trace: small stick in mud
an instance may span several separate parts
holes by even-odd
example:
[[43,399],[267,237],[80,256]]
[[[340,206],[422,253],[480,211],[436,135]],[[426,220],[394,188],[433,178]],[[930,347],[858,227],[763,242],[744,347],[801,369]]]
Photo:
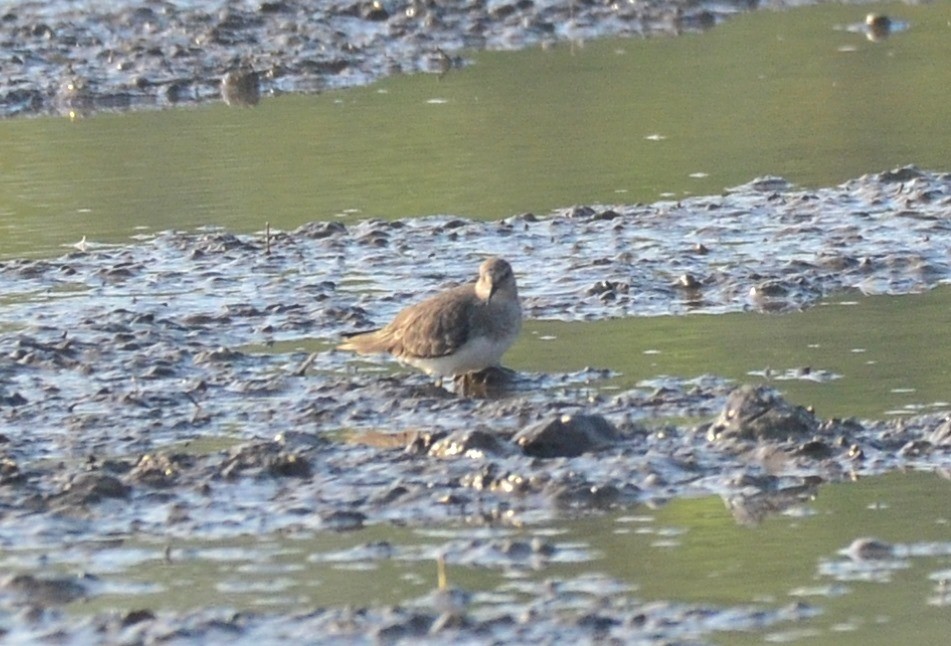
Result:
[[188,392],[184,392],[185,397],[194,405],[195,409],[191,422],[195,423],[201,420],[201,416],[203,412],[202,406],[201,405],[192,394]]
[[266,221],[265,226],[265,251],[266,255],[270,255],[270,243],[271,239],[270,230],[270,225],[269,221]]
[[306,360],[302,363],[300,367],[295,370],[292,374],[295,376],[304,376],[307,369],[311,366],[318,356],[318,352],[314,352],[309,355]]
[[447,589],[447,581],[445,559],[444,554],[439,554],[436,559],[437,567],[437,588],[442,591]]

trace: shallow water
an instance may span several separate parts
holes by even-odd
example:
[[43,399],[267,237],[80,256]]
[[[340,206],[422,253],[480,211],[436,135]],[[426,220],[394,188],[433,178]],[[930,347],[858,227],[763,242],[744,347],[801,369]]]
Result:
[[744,313],[740,314],[644,317],[583,323],[530,321],[525,333],[507,357],[511,366],[530,371],[576,370],[589,366],[613,370],[617,376],[603,382],[601,388],[623,390],[664,375],[688,379],[711,373],[741,382],[768,382],[802,405],[813,405],[821,416],[873,418],[951,410],[951,394],[948,390],[951,304],[951,290],[944,286],[924,294],[888,297],[838,296],[805,311],[785,315]]
[[[792,400],[814,408],[822,417],[851,417],[879,419],[951,410],[951,395],[947,387],[951,326],[944,324],[951,316],[951,288],[943,286],[919,295],[865,297],[857,295],[831,297],[804,311],[786,314],[734,313],[718,315],[654,316],[584,322],[526,321],[522,335],[506,356],[506,365],[519,371],[545,374],[570,373],[588,368],[607,371],[604,377],[591,379],[584,388],[606,396],[640,386],[660,386],[666,377],[689,380],[715,374],[738,383],[769,383]],[[290,356],[328,350],[326,341],[301,339],[242,347],[242,351]],[[408,369],[386,359],[370,358],[353,362],[357,370],[397,376],[410,374]]]
[[[378,526],[347,533],[267,535],[206,543],[176,538],[144,540],[118,537],[113,542],[68,544],[55,550],[7,546],[0,562],[6,571],[96,572],[95,598],[68,608],[69,614],[81,616],[107,609],[125,611],[140,608],[183,611],[209,605],[259,612],[299,612],[318,606],[401,604],[426,607],[437,584],[437,556],[445,557],[448,584],[473,594],[465,610],[475,616],[517,615],[538,604],[545,590],[562,592],[543,602],[564,617],[610,605],[643,609],[676,600],[669,613],[683,622],[678,636],[729,643],[759,643],[763,640],[815,643],[889,643],[914,633],[917,643],[939,643],[944,634],[946,609],[951,597],[941,591],[951,553],[945,500],[950,492],[947,478],[912,472],[860,480],[854,484],[822,486],[813,497],[756,525],[738,523],[720,498],[684,499],[656,509],[637,507],[622,512],[517,529],[471,529],[456,527],[418,529]],[[893,557],[877,560],[856,559],[845,553],[852,541],[871,536],[893,545]],[[802,603],[801,620],[785,621],[781,610]],[[703,609],[703,617],[690,615],[689,608]],[[512,637],[501,625],[496,637]],[[615,636],[631,635],[618,626]]]
[[[809,186],[826,186],[858,175],[907,163],[940,170],[947,164],[949,70],[941,64],[946,38],[946,1],[922,6],[827,6],[740,15],[711,31],[674,39],[610,40],[509,53],[474,53],[473,64],[440,77],[430,74],[392,78],[362,89],[266,99],[256,109],[230,109],[222,104],[190,109],[99,115],[77,121],[49,118],[1,121],[0,138],[6,151],[0,163],[0,255],[48,255],[79,241],[117,242],[144,231],[218,224],[236,232],[293,227],[310,220],[450,214],[494,218],[576,204],[653,202],[664,196],[711,194],[767,173]],[[909,22],[909,28],[878,44],[844,28],[877,9]]]

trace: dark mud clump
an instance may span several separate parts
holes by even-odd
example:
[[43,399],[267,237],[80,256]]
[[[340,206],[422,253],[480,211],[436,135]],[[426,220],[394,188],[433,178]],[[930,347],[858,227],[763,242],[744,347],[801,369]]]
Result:
[[818,429],[819,423],[813,414],[801,406],[792,405],[783,400],[776,391],[764,386],[746,386],[738,388],[729,394],[724,409],[710,429],[710,439],[729,439],[782,440],[810,435]]
[[566,415],[549,421],[542,421],[519,432],[514,439],[526,455],[543,458],[562,457],[574,457],[613,445],[618,439],[618,433],[612,424],[599,415]]

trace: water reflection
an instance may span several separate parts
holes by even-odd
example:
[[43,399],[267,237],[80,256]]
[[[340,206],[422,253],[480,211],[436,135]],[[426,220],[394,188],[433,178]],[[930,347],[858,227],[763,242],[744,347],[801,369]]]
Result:
[[767,517],[784,512],[792,508],[803,505],[815,498],[819,489],[819,483],[808,482],[804,484],[782,488],[775,491],[758,491],[749,495],[740,495],[724,498],[725,505],[737,522],[744,525],[755,525],[764,521]]

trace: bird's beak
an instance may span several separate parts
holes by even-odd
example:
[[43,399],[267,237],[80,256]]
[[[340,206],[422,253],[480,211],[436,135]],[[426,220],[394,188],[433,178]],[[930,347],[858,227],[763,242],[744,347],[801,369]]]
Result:
[[491,301],[491,300],[493,296],[496,292],[498,288],[498,284],[493,282],[490,287],[489,294],[488,293],[487,301]]

